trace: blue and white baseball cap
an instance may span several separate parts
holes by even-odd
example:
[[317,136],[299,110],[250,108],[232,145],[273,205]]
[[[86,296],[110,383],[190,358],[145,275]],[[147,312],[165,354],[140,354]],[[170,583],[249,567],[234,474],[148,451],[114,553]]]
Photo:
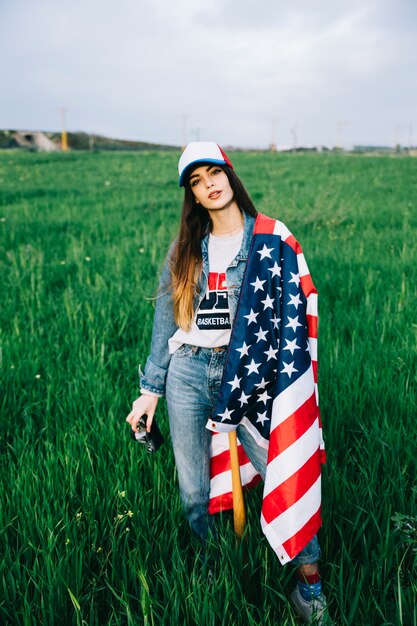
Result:
[[186,147],[179,160],[178,166],[179,176],[179,187],[183,186],[192,167],[200,163],[210,163],[222,165],[227,165],[233,169],[233,166],[229,158],[219,145],[213,142],[191,142]]

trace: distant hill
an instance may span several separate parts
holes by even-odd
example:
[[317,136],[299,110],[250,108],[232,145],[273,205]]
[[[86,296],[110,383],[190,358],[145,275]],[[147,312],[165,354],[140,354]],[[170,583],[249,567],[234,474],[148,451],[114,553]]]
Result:
[[[179,150],[179,147],[159,144],[136,141],[132,141],[110,138],[99,135],[88,134],[83,132],[67,132],[68,145],[70,150],[104,150],[113,151],[122,150],[127,151],[156,150]],[[0,149],[4,149],[19,148],[31,150],[47,151],[60,150],[61,140],[61,134],[56,132],[24,130],[0,130]]]
[[[147,150],[180,151],[180,146],[116,139],[83,132],[67,132],[67,139],[69,150],[76,151],[142,151]],[[61,150],[61,132],[6,129],[8,130],[0,130],[0,149],[14,149],[19,148],[34,151],[49,152]],[[386,146],[356,145],[349,149],[338,147],[311,147],[281,148],[277,151],[274,145],[267,149],[258,148],[250,150],[255,152],[276,151],[281,153],[290,152],[298,153],[315,152],[326,152],[336,154],[348,152],[359,154],[373,155],[386,154],[407,154],[411,156],[417,156],[417,146],[407,147],[398,145],[394,147]],[[245,149],[234,146],[225,146],[225,150],[246,151]]]

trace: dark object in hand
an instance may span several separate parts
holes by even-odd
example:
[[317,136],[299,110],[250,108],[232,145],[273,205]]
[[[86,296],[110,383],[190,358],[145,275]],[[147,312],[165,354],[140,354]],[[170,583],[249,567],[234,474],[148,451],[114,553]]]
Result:
[[165,441],[156,423],[155,417],[153,420],[150,433],[146,431],[146,415],[142,415],[140,419],[138,425],[138,432],[134,431],[133,429],[130,431],[131,437],[139,443],[144,444],[148,453],[156,452],[161,445]]

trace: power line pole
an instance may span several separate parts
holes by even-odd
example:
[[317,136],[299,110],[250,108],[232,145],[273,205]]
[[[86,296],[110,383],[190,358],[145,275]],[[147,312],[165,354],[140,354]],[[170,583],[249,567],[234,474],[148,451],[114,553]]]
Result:
[[336,144],[335,148],[340,148],[340,140],[341,134],[342,124],[343,123],[339,122],[337,124],[337,129]]
[[196,128],[191,130],[191,134],[194,136],[195,140],[196,141],[200,141],[200,127],[198,127]]
[[60,108],[61,118],[61,150],[64,152],[68,151],[68,145],[66,127],[66,113],[68,109],[66,107],[62,107]]
[[337,132],[336,149],[338,148],[342,150],[343,149],[342,144],[342,132],[345,127],[349,125],[349,121],[338,121],[337,126]]
[[276,138],[276,129],[277,119],[273,117],[271,124],[271,140],[270,149],[273,153],[277,151]]
[[187,144],[187,119],[188,115],[186,114],[182,114],[182,150],[184,150]]
[[294,127],[290,131],[293,137],[293,152],[295,152],[297,148],[297,123],[294,123]]

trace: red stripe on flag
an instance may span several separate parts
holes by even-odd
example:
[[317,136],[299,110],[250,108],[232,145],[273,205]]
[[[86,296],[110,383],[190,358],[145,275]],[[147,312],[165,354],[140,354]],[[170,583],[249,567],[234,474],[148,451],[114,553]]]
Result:
[[316,512],[300,530],[292,537],[285,542],[284,541],[283,547],[292,560],[309,542],[317,533],[322,524],[321,511],[321,506]]
[[297,245],[298,243],[294,236],[291,233],[285,241],[293,250],[295,253],[296,251]]
[[318,370],[318,366],[317,361],[313,360],[312,359],[312,364],[313,372],[314,382],[317,383]]
[[229,450],[225,450],[225,451],[211,458],[210,467],[210,473],[211,479],[221,473],[230,469],[230,455]]
[[[231,469],[230,460],[230,450],[228,449],[211,458],[210,469],[210,474],[211,478],[212,478],[223,472]],[[239,465],[240,467],[250,462],[248,458],[242,445],[238,445],[238,453]]]
[[302,291],[307,298],[311,293],[317,293],[317,291],[315,287],[310,274],[307,274],[303,276],[300,276],[300,282]]
[[213,498],[209,501],[208,513],[213,514],[218,513],[224,510],[228,510],[233,508],[233,497],[231,492],[222,494]]
[[[218,513],[222,511],[233,509],[233,500],[232,491],[227,493],[221,494],[210,499],[209,503],[208,512],[210,514],[214,514]],[[243,486],[244,490],[253,488],[262,480],[260,475],[256,475],[250,482]]]
[[318,326],[318,320],[317,316],[309,315],[307,313],[306,318],[307,320],[308,336],[312,338],[317,338]]
[[317,417],[317,409],[315,391],[294,413],[290,415],[273,430],[270,434],[268,453],[268,463],[269,463],[296,441],[312,426]]
[[297,255],[302,252],[302,249],[299,243],[291,233],[285,240],[285,243],[289,245]]
[[319,477],[321,472],[320,454],[318,448],[315,453],[311,456],[301,468],[267,495],[264,497],[262,505],[262,513],[265,519],[268,524],[296,503],[309,490]]
[[254,229],[254,235],[261,234],[273,234],[276,222],[276,220],[266,216],[260,213],[258,213],[255,224]]

